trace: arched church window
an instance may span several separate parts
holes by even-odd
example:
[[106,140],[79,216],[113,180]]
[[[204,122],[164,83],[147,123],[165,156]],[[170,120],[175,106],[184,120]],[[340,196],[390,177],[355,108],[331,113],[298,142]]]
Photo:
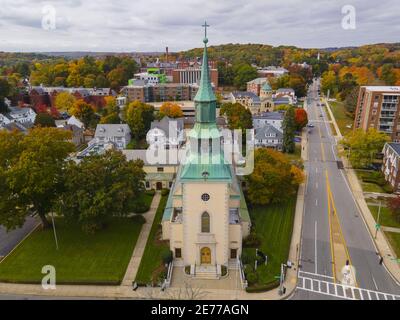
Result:
[[210,217],[208,213],[206,212],[204,212],[201,217],[201,232],[204,233],[209,233],[210,231]]

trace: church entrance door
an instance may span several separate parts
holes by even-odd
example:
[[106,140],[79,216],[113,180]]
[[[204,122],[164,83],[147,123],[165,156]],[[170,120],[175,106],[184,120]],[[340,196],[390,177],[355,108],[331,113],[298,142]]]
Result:
[[206,247],[205,247],[203,248],[202,248],[200,253],[201,255],[201,264],[211,264],[211,252],[210,248]]
[[157,182],[156,184],[156,188],[157,190],[161,190],[162,188],[162,182]]

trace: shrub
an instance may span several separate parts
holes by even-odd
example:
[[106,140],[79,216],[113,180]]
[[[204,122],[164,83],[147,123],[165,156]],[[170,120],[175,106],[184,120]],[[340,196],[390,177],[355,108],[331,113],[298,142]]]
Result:
[[165,188],[164,187],[161,191],[161,195],[163,196],[167,196],[169,193],[169,189]]
[[138,224],[145,224],[146,222],[146,220],[142,215],[138,214],[140,215],[135,215],[131,218],[132,220],[133,221]]
[[137,201],[133,201],[131,205],[132,207],[132,211],[135,213],[139,214],[147,212],[150,209],[148,204],[147,204],[141,200],[135,200]]
[[253,259],[252,258],[247,252],[243,251],[241,257],[242,262],[245,266],[246,265],[251,263]]
[[243,246],[246,247],[254,248],[260,246],[261,242],[261,240],[255,232],[251,232],[246,238],[243,242]]
[[265,285],[249,287],[246,288],[246,292],[251,293],[256,293],[268,291],[276,288],[280,285],[280,281],[279,280],[275,280]]
[[186,265],[184,269],[186,274],[190,275],[190,269],[191,269],[190,265]]
[[169,264],[173,259],[173,255],[172,251],[169,250],[162,253],[162,260],[164,264]]
[[258,279],[258,276],[256,272],[248,272],[250,273],[246,274],[246,280],[247,280],[249,285],[253,285],[253,284],[257,283]]
[[382,187],[382,188],[385,193],[393,193],[393,189],[390,185],[386,184]]
[[151,190],[146,190],[146,192],[145,193],[150,196],[154,196],[155,194],[155,190],[153,189],[149,189]]

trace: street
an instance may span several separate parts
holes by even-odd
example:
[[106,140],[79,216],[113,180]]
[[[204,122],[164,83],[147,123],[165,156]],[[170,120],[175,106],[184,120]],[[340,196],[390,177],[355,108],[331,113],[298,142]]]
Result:
[[[310,87],[307,99],[308,104],[307,109],[309,122],[315,126],[309,130],[308,139],[308,157],[304,167],[308,173],[305,197],[305,203],[300,260],[298,287],[292,298],[297,300],[326,299],[399,299],[385,293],[400,295],[400,288],[392,278],[383,265],[379,264],[379,256],[349,187],[345,176],[341,169],[335,146],[336,142],[331,130],[328,117],[323,107],[319,106],[318,84],[316,80]],[[340,285],[342,283],[358,289],[353,290],[347,286]]]

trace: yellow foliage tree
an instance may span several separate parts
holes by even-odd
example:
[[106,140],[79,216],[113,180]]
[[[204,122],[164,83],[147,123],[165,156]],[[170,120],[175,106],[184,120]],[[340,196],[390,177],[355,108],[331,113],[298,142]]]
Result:
[[171,118],[176,118],[183,117],[183,112],[181,108],[178,104],[170,102],[165,102],[161,105],[159,113],[161,118],[165,116],[167,116]]

